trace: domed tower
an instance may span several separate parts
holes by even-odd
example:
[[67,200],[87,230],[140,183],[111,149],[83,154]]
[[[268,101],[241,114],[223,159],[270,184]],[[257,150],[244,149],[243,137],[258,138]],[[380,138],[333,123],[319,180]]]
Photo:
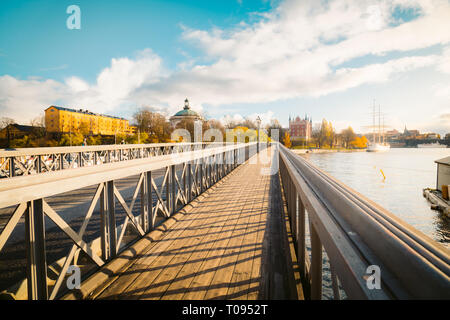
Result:
[[174,116],[170,117],[170,121],[173,126],[177,125],[176,124],[184,119],[196,121],[197,120],[203,120],[201,116],[197,113],[195,111],[191,110],[189,104],[189,100],[186,98],[184,102],[184,106],[182,110],[176,113]]

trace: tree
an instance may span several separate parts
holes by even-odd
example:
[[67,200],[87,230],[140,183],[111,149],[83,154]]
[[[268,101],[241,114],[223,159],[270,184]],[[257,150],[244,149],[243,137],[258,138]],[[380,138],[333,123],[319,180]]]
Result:
[[86,136],[90,134],[90,127],[89,122],[85,121],[82,121],[79,126],[78,128],[78,132],[80,133],[84,136]]
[[[214,119],[210,119],[210,120],[203,122],[203,139],[207,139],[209,138],[204,136],[206,131],[211,129],[220,131],[222,141],[225,141],[226,137],[225,136],[225,128],[220,121]],[[213,142],[217,140],[217,142],[220,142],[220,139],[214,135],[212,135],[209,140],[211,140],[211,142]]]
[[63,146],[68,146],[72,145],[73,146],[77,146],[82,145],[82,144],[84,140],[84,136],[80,133],[73,133],[69,134],[63,134],[60,141],[60,145]]
[[[278,130],[278,139],[283,138],[285,133],[286,131],[287,133],[287,129],[282,128],[282,127],[278,120],[276,119],[272,119],[270,123],[271,124],[266,125],[265,129],[266,129],[269,138],[270,137],[272,140],[272,133],[275,133],[276,131],[275,130]],[[275,131],[273,132],[271,131],[273,130]]]
[[46,134],[45,125],[45,117],[46,116],[42,115],[31,120],[30,123],[33,128],[32,130],[32,134],[35,138],[39,139],[40,138],[44,138]]
[[362,149],[367,147],[368,140],[367,139],[365,136],[361,137],[357,137],[357,135],[350,143],[350,144],[353,148]]
[[288,132],[285,132],[283,139],[283,141],[282,141],[284,145],[288,148],[290,148],[292,144],[291,143],[290,136]]
[[163,115],[152,111],[148,107],[144,107],[135,113],[133,117],[138,128],[140,132],[144,132],[148,133],[152,141],[159,142],[164,142],[169,140],[172,129],[170,124]]
[[14,119],[6,117],[2,117],[1,119],[0,117],[0,130],[2,129],[6,129],[6,136],[7,142],[6,147],[9,148],[11,143],[12,136],[12,132],[11,125],[16,123]]
[[330,149],[332,149],[337,143],[337,135],[335,130],[330,121],[329,124],[329,141]]
[[346,129],[342,130],[341,134],[343,143],[345,148],[349,148],[350,144],[350,142],[354,140],[356,136],[356,135],[351,127],[350,126]]
[[187,142],[194,142],[194,136],[195,130],[194,132],[195,124],[194,120],[190,119],[183,119],[177,123],[175,127],[175,129],[184,129],[188,131],[190,136],[190,140],[192,141],[184,141]]
[[325,119],[323,119],[321,124],[315,126],[315,127],[312,131],[312,139],[313,141],[316,145],[316,147],[321,148],[327,145],[331,148],[332,148],[335,143],[336,135],[335,131],[331,123],[332,122],[329,122]]

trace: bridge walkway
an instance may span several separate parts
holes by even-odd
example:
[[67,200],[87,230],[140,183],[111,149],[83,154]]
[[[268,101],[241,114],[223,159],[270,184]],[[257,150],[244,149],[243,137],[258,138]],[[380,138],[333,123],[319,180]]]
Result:
[[[100,274],[108,274],[108,279],[102,287],[96,289],[90,298],[97,299],[177,299],[181,300],[200,299],[296,299],[303,298],[299,277],[294,273],[296,262],[282,199],[278,172],[274,175],[262,174],[261,169],[271,164],[252,164],[256,158],[251,158],[175,215],[159,228],[145,236],[137,245],[140,251],[135,253],[127,267],[116,271],[110,269],[108,264],[99,271]],[[148,242],[142,249],[142,241]],[[126,254],[119,258],[128,258]]]

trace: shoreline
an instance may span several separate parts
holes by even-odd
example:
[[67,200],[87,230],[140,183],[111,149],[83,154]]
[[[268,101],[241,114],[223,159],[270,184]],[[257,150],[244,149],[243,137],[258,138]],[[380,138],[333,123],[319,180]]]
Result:
[[318,153],[336,153],[341,152],[345,153],[360,152],[366,152],[366,149],[357,149],[351,150],[353,149],[345,150],[336,150],[318,149],[289,149],[293,152],[297,154],[301,154]]

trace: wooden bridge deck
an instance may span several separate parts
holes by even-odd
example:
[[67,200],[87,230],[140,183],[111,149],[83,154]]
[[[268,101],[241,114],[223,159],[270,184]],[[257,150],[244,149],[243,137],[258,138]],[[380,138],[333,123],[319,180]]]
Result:
[[177,221],[158,237],[153,236],[152,240],[144,249],[137,253],[127,268],[109,274],[108,285],[95,293],[91,298],[100,299],[275,299],[296,299],[301,298],[298,282],[294,277],[293,268],[294,263],[291,257],[292,248],[289,244],[281,195],[278,175],[261,175],[261,168],[268,165],[252,164],[247,162],[239,167],[193,202],[192,206],[174,216]]

